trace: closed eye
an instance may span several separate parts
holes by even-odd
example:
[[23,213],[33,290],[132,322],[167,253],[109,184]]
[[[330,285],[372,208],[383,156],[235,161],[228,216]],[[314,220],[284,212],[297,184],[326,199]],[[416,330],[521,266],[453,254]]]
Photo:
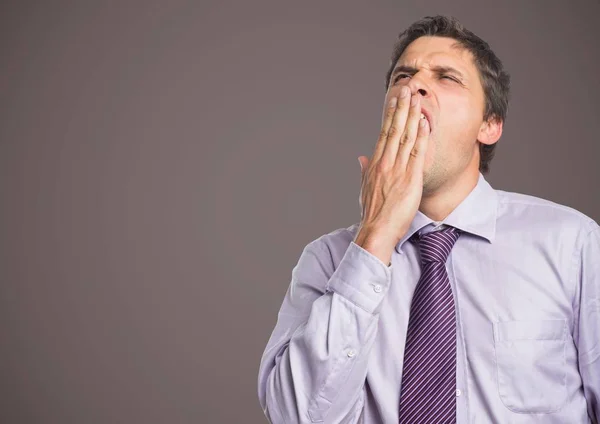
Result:
[[447,78],[453,81],[458,82],[459,82],[457,79],[449,76],[444,76],[441,78]]
[[[442,78],[446,78],[456,82],[460,82],[457,79],[447,75],[443,75]],[[394,82],[398,81],[401,77],[405,77],[410,75],[406,74],[398,74],[395,79]]]
[[407,74],[399,74],[395,77],[394,82],[400,79],[401,77],[408,76]]

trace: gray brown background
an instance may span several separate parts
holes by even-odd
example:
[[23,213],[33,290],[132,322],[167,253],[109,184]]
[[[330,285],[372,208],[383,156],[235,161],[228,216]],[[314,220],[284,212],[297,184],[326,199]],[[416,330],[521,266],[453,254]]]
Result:
[[359,155],[371,155],[380,125],[385,73],[396,35],[416,19],[433,14],[452,14],[492,45],[512,76],[512,96],[508,118],[488,180],[495,188],[531,194],[572,206],[599,221],[599,132],[600,3],[596,0],[556,1],[442,1],[432,2],[280,2],[161,2],[3,1],[0,6],[0,423],[263,423],[257,392],[258,365],[302,247],[322,234],[358,222]]

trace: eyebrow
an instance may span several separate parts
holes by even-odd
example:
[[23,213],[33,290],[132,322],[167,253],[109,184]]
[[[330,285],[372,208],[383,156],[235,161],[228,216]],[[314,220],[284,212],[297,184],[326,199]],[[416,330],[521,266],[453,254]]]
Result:
[[[406,73],[412,76],[419,70],[411,66],[405,65],[398,65],[393,71],[390,77],[390,80],[393,80],[395,76],[399,73]],[[456,69],[450,66],[435,66],[430,69],[439,74],[448,73],[456,74],[455,75],[462,79],[464,79],[464,75]]]

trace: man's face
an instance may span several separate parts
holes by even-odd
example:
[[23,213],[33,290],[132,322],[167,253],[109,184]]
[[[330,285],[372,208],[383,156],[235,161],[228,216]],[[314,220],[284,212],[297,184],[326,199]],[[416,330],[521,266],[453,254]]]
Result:
[[[408,84],[412,94],[419,93],[421,97],[421,106],[431,114],[431,130],[428,149],[425,160],[424,181],[424,193],[431,193],[448,181],[458,177],[466,172],[478,174],[479,160],[477,140],[482,128],[485,100],[483,89],[470,51],[451,46],[457,41],[446,37],[425,36],[417,39],[410,44],[398,60],[394,69],[403,66],[416,69],[412,73],[410,69],[392,73],[384,105],[393,96],[399,96],[401,87]],[[436,67],[452,67],[458,72],[436,70]]]

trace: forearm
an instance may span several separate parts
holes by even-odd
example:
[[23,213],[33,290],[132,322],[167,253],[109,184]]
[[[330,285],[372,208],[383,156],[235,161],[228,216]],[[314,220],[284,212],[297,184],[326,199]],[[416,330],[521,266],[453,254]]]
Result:
[[351,245],[331,278],[327,283],[325,292],[308,305],[307,314],[298,313],[298,302],[304,293],[310,294],[307,287],[313,287],[300,281],[293,281],[280,311],[278,321],[263,356],[259,373],[259,397],[266,416],[274,423],[309,423],[321,421],[327,414],[327,422],[347,422],[353,416],[358,417],[363,401],[363,391],[367,370],[369,354],[375,341],[381,301],[387,292],[391,276],[390,269],[357,245]]
[[[342,418],[353,412],[356,405],[361,399],[368,363],[367,359],[376,335],[378,316],[362,310],[337,293],[328,292],[314,302],[308,321],[297,328],[288,344],[275,359],[276,363],[271,365],[264,390],[265,412],[273,423],[309,423],[322,420],[325,414],[332,412],[337,417]],[[342,419],[335,419],[330,422],[340,422]]]

